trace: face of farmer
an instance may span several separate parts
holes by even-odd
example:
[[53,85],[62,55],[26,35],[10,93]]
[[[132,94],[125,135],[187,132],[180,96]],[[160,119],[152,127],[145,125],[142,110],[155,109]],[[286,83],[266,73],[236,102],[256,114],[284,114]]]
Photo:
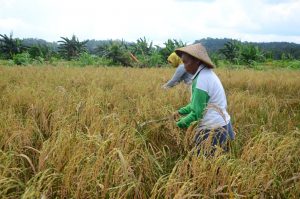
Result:
[[194,74],[197,72],[199,65],[200,67],[201,61],[193,57],[186,53],[182,53],[181,58],[184,64],[185,68],[188,73]]

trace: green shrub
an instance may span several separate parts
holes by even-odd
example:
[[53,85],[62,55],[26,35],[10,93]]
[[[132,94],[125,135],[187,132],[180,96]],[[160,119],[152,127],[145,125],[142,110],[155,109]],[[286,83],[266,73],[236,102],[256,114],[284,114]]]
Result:
[[30,64],[31,60],[30,55],[28,52],[24,52],[24,53],[17,54],[13,56],[13,60],[16,65],[26,65]]
[[93,55],[90,55],[89,53],[83,52],[85,53],[82,53],[78,59],[79,65],[83,67],[84,66],[91,65],[95,65],[96,61],[97,61],[97,57]]
[[300,61],[298,60],[293,60],[295,61],[290,61],[287,67],[287,68],[296,69],[300,69]]
[[33,59],[32,59],[31,63],[34,65],[41,65],[45,63],[45,61],[43,57],[38,56],[36,57]]
[[3,66],[11,66],[15,65],[13,60],[9,59],[10,60],[6,60],[0,59],[0,65]]
[[165,60],[164,62],[162,55],[157,51],[155,51],[155,53],[154,51],[150,57],[149,62],[149,66],[162,66],[160,65],[164,64]]
[[97,47],[97,50],[96,50],[99,56],[100,56],[106,60],[111,60],[107,63],[109,63],[109,65],[115,65],[132,66],[132,62],[130,57],[130,53],[125,43],[121,41],[115,40],[117,41],[111,41],[111,42]]
[[102,57],[97,57],[97,61],[96,65],[99,66],[108,66],[112,65],[113,61],[110,59]]
[[166,63],[165,62],[162,57],[162,56],[158,51],[154,51],[153,53],[152,51],[152,54],[147,56],[139,55],[137,57],[140,62],[136,64],[136,66],[141,67],[159,67]]
[[74,61],[72,61],[73,64],[81,67],[90,66],[92,65],[97,66],[107,66],[116,65],[113,60],[108,58],[96,56],[97,55],[92,55],[88,53],[84,52],[86,53],[82,53],[78,59]]
[[273,60],[271,61],[267,64],[273,68],[281,68],[296,69],[300,69],[300,60]]

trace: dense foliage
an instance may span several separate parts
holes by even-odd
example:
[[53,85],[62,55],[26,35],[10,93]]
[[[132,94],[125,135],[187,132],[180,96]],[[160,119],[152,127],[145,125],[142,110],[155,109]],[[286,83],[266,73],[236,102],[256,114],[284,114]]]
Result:
[[[188,45],[180,40],[173,39],[169,39],[161,46],[155,45],[145,37],[137,39],[137,42],[129,42],[122,40],[101,40],[103,41],[91,40],[80,41],[74,34],[71,39],[63,36],[61,41],[51,43],[44,40],[31,38],[22,40],[17,38],[13,38],[12,34],[8,35],[0,35],[0,58],[5,59],[13,60],[15,64],[22,65],[26,65],[34,63],[41,64],[45,62],[52,63],[56,60],[64,60],[77,62],[79,66],[94,65],[119,65],[133,67],[160,67],[167,64],[167,57],[177,48]],[[281,42],[261,43],[245,42],[229,39],[216,39],[208,38],[194,41],[202,43],[206,47],[211,58],[215,64],[220,66],[225,65],[230,65],[243,66],[255,68],[258,63],[265,63],[271,60],[283,60],[292,61],[300,59],[300,44]],[[300,68],[298,65],[292,68]],[[30,53],[28,58],[26,53]]]
[[10,34],[10,36],[7,36],[5,33],[4,35],[0,34],[0,55],[4,58],[8,59],[12,59],[14,55],[21,53],[24,51],[25,51],[26,47],[23,45],[21,40],[17,38],[15,39],[13,38],[13,34]]

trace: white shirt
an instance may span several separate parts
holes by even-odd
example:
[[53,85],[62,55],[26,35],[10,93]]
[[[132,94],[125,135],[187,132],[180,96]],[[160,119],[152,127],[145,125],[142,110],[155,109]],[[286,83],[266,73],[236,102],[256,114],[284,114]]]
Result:
[[230,117],[227,111],[227,102],[225,92],[221,82],[217,75],[216,75],[212,69],[208,68],[203,65],[201,65],[198,70],[193,77],[193,80],[197,76],[196,88],[204,91],[208,93],[209,99],[206,110],[201,121],[200,125],[201,127],[210,129],[219,127],[227,125],[230,121]]

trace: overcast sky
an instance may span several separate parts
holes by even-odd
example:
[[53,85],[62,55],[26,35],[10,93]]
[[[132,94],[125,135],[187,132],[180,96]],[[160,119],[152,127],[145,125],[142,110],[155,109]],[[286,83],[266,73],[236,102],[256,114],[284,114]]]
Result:
[[161,44],[169,38],[180,39],[185,42],[191,43],[195,40],[208,37],[219,38],[232,38],[244,41],[284,41],[300,43],[300,0],[0,0],[0,34],[9,34],[13,32],[14,37],[25,38],[40,38],[49,41],[59,41],[61,36],[70,38],[74,33],[80,40],[89,39],[103,40],[106,39],[124,39],[127,41],[135,41],[139,38],[144,36],[156,44]]

